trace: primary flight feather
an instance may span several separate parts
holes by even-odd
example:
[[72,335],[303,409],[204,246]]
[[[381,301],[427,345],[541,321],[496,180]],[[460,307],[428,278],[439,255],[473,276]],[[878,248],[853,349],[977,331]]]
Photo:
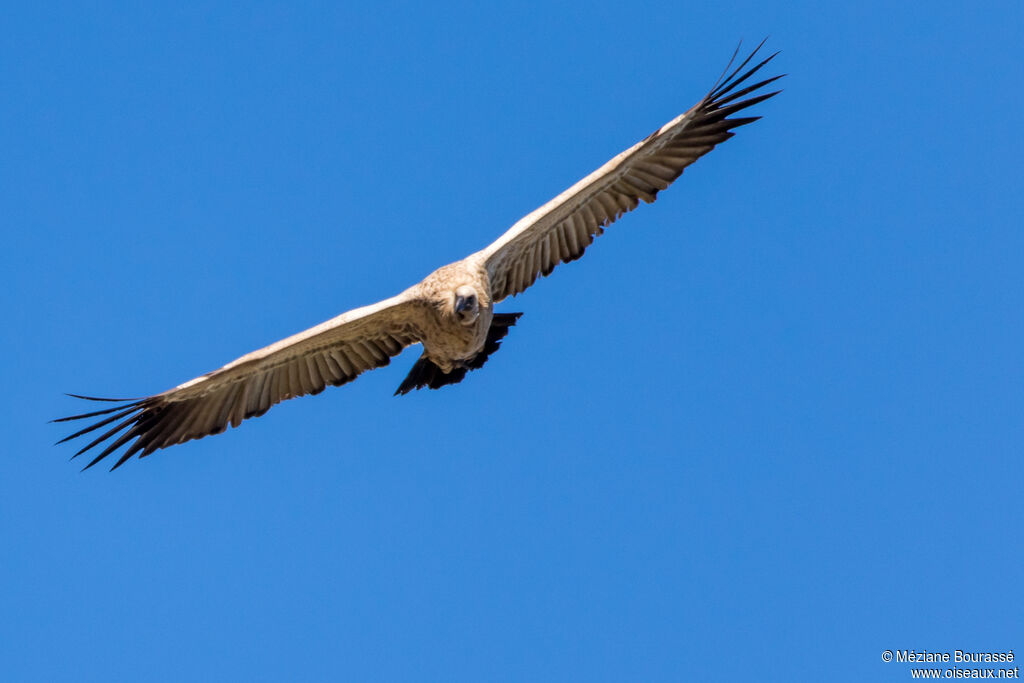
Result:
[[389,299],[344,313],[317,326],[246,355],[218,369],[159,394],[140,399],[125,400],[75,396],[82,399],[118,403],[113,407],[55,420],[59,422],[95,418],[94,422],[57,443],[100,432],[72,457],[103,445],[86,469],[127,445],[111,469],[115,469],[134,455],[145,456],[159,449],[214,434],[264,413],[278,402],[349,382],[365,371],[386,365],[406,347],[420,342],[423,352],[395,394],[426,387],[432,389],[461,381],[469,370],[479,369],[498,346],[522,313],[495,313],[493,305],[521,292],[558,265],[579,258],[603,229],[643,201],[649,204],[693,162],[733,135],[731,130],[760,118],[731,116],[778,93],[758,91],[782,76],[776,76],[739,88],[774,57],[775,53],[747,69],[761,44],[740,65],[722,78],[698,103],[522,219],[485,249],[437,270],[416,285]]

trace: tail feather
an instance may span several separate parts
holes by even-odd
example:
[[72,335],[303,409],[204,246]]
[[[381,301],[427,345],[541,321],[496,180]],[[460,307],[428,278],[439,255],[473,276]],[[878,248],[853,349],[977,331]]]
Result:
[[443,386],[460,382],[464,379],[468,371],[482,368],[489,356],[500,348],[501,341],[507,334],[510,327],[515,325],[522,313],[494,314],[483,349],[472,359],[462,367],[455,368],[447,374],[424,354],[417,361],[396,391],[394,395],[405,395],[413,390],[422,388],[437,389]]

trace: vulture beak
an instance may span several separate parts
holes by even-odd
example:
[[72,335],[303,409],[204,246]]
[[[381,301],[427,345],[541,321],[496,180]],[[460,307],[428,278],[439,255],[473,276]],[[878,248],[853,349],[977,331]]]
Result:
[[472,312],[472,306],[471,299],[462,296],[456,295],[454,305],[454,309],[456,313],[461,313],[469,311]]

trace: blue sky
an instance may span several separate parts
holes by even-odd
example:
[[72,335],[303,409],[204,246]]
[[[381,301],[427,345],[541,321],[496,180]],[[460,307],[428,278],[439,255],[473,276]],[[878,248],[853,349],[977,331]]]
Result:
[[[485,4],[371,3],[11,5],[0,20],[0,208],[3,218],[4,477],[0,478],[0,664],[5,680],[833,680],[906,680],[908,665],[880,661],[883,649],[1024,649],[1022,507],[1024,276],[1020,180],[1024,10],[1019,3],[846,3],[578,3],[490,6]],[[758,108],[763,118],[690,168],[657,202],[622,219],[585,255],[498,309],[526,313],[487,366],[456,387],[392,398],[416,351],[348,386],[284,404],[228,433],[161,452],[110,473],[98,467],[83,474],[50,419],[82,409],[62,391],[132,397],[161,391],[350,308],[385,298],[495,239],[511,223],[695,102],[713,84],[740,37],[752,44],[768,33],[786,92]]]

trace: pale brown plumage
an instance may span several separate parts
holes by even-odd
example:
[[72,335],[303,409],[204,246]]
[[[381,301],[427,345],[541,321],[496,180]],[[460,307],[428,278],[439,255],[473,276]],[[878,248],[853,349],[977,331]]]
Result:
[[774,54],[742,73],[759,48],[691,108],[521,220],[487,248],[453,264],[442,267],[408,290],[371,306],[354,309],[313,328],[246,355],[217,370],[151,397],[126,401],[78,396],[89,400],[118,402],[118,406],[61,419],[57,422],[97,417],[96,421],[61,442],[109,427],[72,457],[110,440],[86,469],[130,442],[112,470],[137,453],[141,457],[166,447],[219,432],[263,413],[278,402],[349,382],[364,371],[386,365],[407,346],[420,342],[425,350],[395,394],[426,387],[435,388],[460,381],[468,371],[482,366],[521,314],[494,313],[493,305],[528,288],[540,274],[547,276],[558,263],[577,259],[604,228],[643,201],[650,203],[694,161],[734,134],[729,130],[759,119],[726,117],[775,95],[774,91],[739,100],[781,77],[777,76],[736,90],[772,58]]

